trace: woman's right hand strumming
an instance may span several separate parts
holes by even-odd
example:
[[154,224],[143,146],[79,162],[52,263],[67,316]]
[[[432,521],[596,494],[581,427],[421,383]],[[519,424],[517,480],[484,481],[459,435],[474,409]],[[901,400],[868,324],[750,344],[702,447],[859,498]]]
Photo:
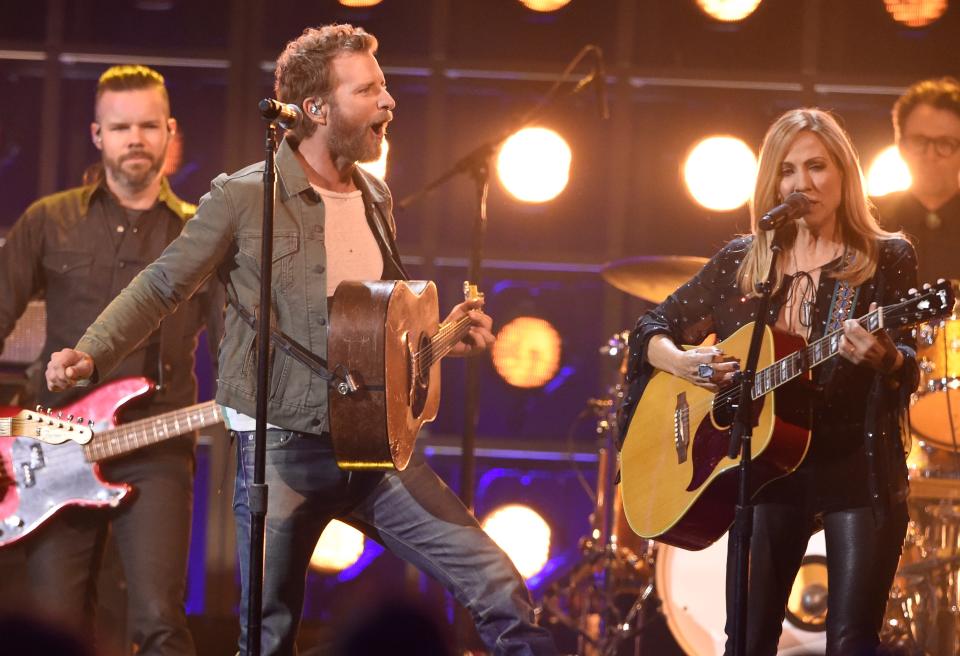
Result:
[[723,354],[721,350],[713,346],[697,347],[686,350],[678,348],[667,335],[659,334],[650,338],[647,348],[647,360],[655,367],[679,377],[714,393],[732,383],[741,366],[738,359]]

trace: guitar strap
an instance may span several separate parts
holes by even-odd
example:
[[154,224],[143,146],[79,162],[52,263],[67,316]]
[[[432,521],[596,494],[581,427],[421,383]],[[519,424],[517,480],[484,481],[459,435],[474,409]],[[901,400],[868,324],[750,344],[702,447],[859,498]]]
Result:
[[[831,304],[830,316],[824,334],[840,330],[844,321],[851,317],[857,302],[859,294],[859,287],[853,287],[847,280],[837,280],[835,284]],[[852,254],[845,257],[842,266],[844,268],[853,261]]]
[[[316,375],[327,382],[332,388],[342,395],[347,395],[358,390],[358,387],[354,378],[346,367],[338,365],[330,372],[327,362],[279,329],[271,324],[270,329],[271,344],[295,360],[307,367]],[[228,303],[234,308],[240,317],[252,330],[257,331],[258,315],[250,311],[240,303],[236,290],[232,282],[221,270],[217,272],[226,287]]]
[[859,287],[853,287],[848,281],[836,280],[831,303],[830,317],[827,324],[825,334],[836,331],[841,329],[844,321],[851,317],[859,295]]

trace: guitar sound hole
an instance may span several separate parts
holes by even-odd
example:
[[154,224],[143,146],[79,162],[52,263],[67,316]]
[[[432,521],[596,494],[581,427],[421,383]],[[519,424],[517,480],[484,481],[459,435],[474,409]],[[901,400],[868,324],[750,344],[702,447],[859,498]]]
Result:
[[427,390],[429,385],[430,369],[430,361],[433,355],[430,346],[430,340],[425,334],[421,334],[418,341],[417,351],[419,355],[415,363],[415,372],[411,394],[411,413],[416,417],[421,414],[425,405],[427,397]]
[[735,399],[739,391],[734,388],[730,388],[724,393],[719,394],[713,398],[713,420],[717,425],[725,428],[729,426],[733,423],[734,409],[732,399]]

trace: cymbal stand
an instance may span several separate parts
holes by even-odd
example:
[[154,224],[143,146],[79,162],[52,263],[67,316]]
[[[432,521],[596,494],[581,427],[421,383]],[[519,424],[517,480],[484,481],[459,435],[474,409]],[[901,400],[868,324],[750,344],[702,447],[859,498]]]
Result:
[[[624,642],[639,635],[643,630],[649,604],[655,601],[652,571],[653,561],[650,553],[637,554],[631,549],[619,544],[614,526],[616,455],[613,426],[615,402],[609,399],[589,399],[587,410],[596,417],[596,431],[599,438],[597,483],[591,533],[580,540],[581,558],[565,575],[546,588],[542,604],[555,620],[578,634],[578,654],[585,656],[614,656]],[[629,587],[641,588],[630,607],[624,612],[616,599]],[[611,391],[616,399],[623,393],[618,384]]]

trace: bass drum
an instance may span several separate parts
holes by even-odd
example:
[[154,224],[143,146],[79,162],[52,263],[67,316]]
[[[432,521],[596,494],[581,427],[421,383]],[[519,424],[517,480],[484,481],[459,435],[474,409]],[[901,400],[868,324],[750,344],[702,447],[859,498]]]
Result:
[[[681,648],[690,656],[719,656],[723,654],[725,641],[725,583],[727,539],[726,535],[702,551],[690,551],[660,544],[657,549],[655,580],[668,626]],[[826,648],[825,626],[827,587],[825,544],[822,531],[812,536],[788,602],[788,609],[777,653],[794,656],[823,655]]]

